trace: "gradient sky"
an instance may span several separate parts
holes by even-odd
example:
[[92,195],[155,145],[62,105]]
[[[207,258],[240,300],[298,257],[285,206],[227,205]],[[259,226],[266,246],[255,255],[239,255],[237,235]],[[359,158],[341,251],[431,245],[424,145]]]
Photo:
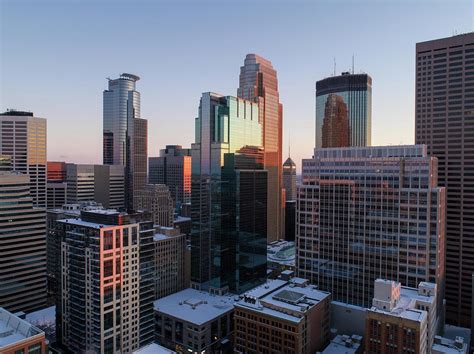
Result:
[[474,23],[473,2],[456,0],[442,1],[319,1],[313,0],[195,1],[98,1],[70,0],[46,1],[0,0],[0,81],[0,111],[9,108],[32,111],[36,116],[48,118],[48,159],[82,163],[102,163],[102,92],[107,86],[106,77],[116,78],[123,71],[141,76],[137,88],[141,93],[142,117],[149,119],[149,156],[157,156],[159,149],[169,143],[189,146],[194,139],[194,121],[202,92],[212,91],[228,95],[236,95],[240,67],[247,53],[257,53],[271,60],[278,73],[280,96],[284,109],[284,160],[288,153],[288,142],[291,135],[291,154],[300,169],[301,159],[311,157],[314,145],[315,107],[315,81],[331,75],[334,69],[334,57],[338,72],[350,70],[355,55],[355,72],[367,72],[373,77],[373,145],[394,144],[411,144],[414,140],[414,62],[416,42],[473,31]]

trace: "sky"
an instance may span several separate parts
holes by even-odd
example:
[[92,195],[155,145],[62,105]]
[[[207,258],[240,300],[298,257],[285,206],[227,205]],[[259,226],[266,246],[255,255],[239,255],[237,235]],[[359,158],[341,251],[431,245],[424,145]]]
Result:
[[240,68],[247,53],[256,53],[270,60],[278,73],[280,99],[283,106],[283,161],[288,155],[288,145],[291,140],[291,156],[300,170],[301,158],[310,158],[313,152],[315,135],[315,81],[332,75],[335,61],[337,73],[350,70],[354,55],[355,73],[366,72],[373,77],[372,145],[412,144],[414,140],[414,108],[415,46],[417,42],[474,31],[473,1],[405,0],[393,1],[371,0],[286,0],[220,0],[156,1],[86,0],[0,0],[0,110],[13,109],[30,111],[48,120],[48,159],[80,163],[102,163],[102,91],[107,88],[107,77],[114,78],[125,72],[141,76],[136,88],[141,94],[141,117],[149,120],[149,156],[156,156],[166,144],[180,144],[187,147],[194,141],[194,123],[201,93],[211,91],[227,95],[236,95]]

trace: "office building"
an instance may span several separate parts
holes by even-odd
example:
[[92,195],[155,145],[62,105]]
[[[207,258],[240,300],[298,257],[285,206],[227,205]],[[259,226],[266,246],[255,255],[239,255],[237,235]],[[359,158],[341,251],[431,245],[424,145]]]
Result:
[[428,154],[438,158],[439,185],[446,187],[447,194],[446,231],[446,316],[448,322],[466,327],[472,327],[472,275],[474,271],[474,172],[474,82],[474,32],[416,44],[416,109],[415,142],[419,144],[427,144]]
[[66,164],[67,203],[70,204],[95,201],[107,208],[123,209],[125,205],[125,174],[124,166],[118,165],[101,165],[73,164]]
[[175,206],[178,210],[183,204],[187,204],[191,202],[191,149],[184,149],[179,145],[167,145],[165,149],[160,150],[160,157],[149,157],[149,184],[165,184],[169,189]]
[[112,210],[81,211],[80,218],[57,220],[58,234],[61,240],[61,274],[56,277],[61,290],[56,302],[56,331],[58,343],[64,348],[74,352],[97,352],[101,353],[132,352],[140,347],[153,341],[154,256],[153,241],[154,229],[149,215],[143,213],[129,214]]
[[120,165],[94,165],[94,201],[95,201],[101,204],[107,209],[115,209],[120,210],[125,207],[125,190],[124,192],[125,184],[124,167]]
[[46,208],[46,170],[47,166],[46,153],[47,149],[46,141],[47,137],[46,126],[46,119],[34,117],[33,113],[10,110],[4,113],[0,113],[0,127],[1,131],[0,148],[0,155],[10,155],[11,169],[28,175],[30,180],[30,185],[31,195],[33,199],[33,206]]
[[377,279],[374,284],[374,297],[372,306],[367,312],[365,337],[365,350],[366,354],[385,353],[414,353],[427,354],[431,352],[438,325],[436,290],[436,284],[421,282],[417,288],[402,287],[400,283],[391,280]]
[[12,171],[11,158],[9,155],[0,155],[0,172],[3,171]]
[[161,345],[181,353],[232,353],[232,343],[233,327],[232,318],[234,310],[235,296],[212,295],[207,292],[189,288],[160,299],[154,301],[155,321],[155,334],[157,342]]
[[173,226],[173,216],[174,210],[173,201],[171,197],[169,189],[166,185],[158,185],[148,184],[136,191],[134,195],[134,205],[136,210],[145,210],[151,212],[154,225],[168,227]]
[[47,200],[46,207],[47,209],[58,208],[67,202],[67,182],[51,182],[47,181]]
[[283,165],[283,184],[285,191],[286,201],[296,201],[296,165],[292,159],[289,156]]
[[303,160],[303,175],[302,184],[299,188],[296,223],[297,255],[297,266],[298,275],[309,279],[321,289],[331,292],[334,300],[358,306],[369,307],[372,301],[374,280],[382,276],[400,282],[403,286],[417,287],[420,282],[427,281],[437,284],[438,290],[439,311],[442,311],[445,278],[444,267],[445,227],[445,188],[437,186],[437,158],[428,156],[425,145],[315,149],[313,159]]
[[316,148],[329,147],[344,147],[348,146],[357,147],[371,146],[372,100],[372,78],[367,74],[355,74],[347,72],[343,72],[340,76],[332,76],[316,82]]
[[282,238],[284,227],[284,200],[282,194],[282,145],[283,107],[279,100],[277,73],[273,67],[271,62],[264,58],[255,54],[247,54],[243,65],[240,69],[239,84],[237,95],[240,98],[251,101],[256,103],[258,107],[258,121],[262,126],[262,145],[264,149],[264,167],[268,172],[268,190],[267,194],[268,198],[267,209],[267,238],[269,242]]
[[270,280],[263,285],[249,291],[235,305],[234,321],[235,325],[235,351],[242,353],[258,353],[271,352],[311,354],[323,349],[329,341],[330,317],[330,305],[331,297],[329,293],[317,290],[315,286],[309,285],[307,280],[299,278],[293,278],[288,281],[282,280]]
[[147,120],[140,118],[140,94],[136,89],[136,83],[140,78],[135,75],[124,73],[117,79],[109,79],[108,84],[108,89],[103,92],[103,161],[104,165],[120,165],[125,166],[125,204],[127,208],[133,209],[133,192],[140,189],[146,184],[147,174]]
[[64,182],[66,181],[67,173],[66,162],[54,161],[47,161],[47,181],[50,182]]
[[0,172],[0,197],[1,201],[0,210],[0,306],[11,312],[28,312],[33,311],[46,305],[46,229],[45,210],[41,208],[34,208],[30,188],[29,176],[16,172]]
[[192,270],[192,287],[218,293],[234,292],[240,293],[256,286],[264,281],[266,273],[267,199],[267,171],[263,170],[262,125],[259,121],[258,104],[241,99],[212,93],[203,93],[200,103],[199,115],[196,119],[195,142],[192,146],[192,197],[191,210],[192,226],[191,234]]
[[297,201],[295,200],[287,200],[285,203],[285,235],[284,239],[288,241],[295,241],[296,223],[296,207]]
[[45,337],[45,333],[36,327],[12,313],[0,307],[0,353],[7,354],[29,353],[34,354],[48,354],[48,349],[47,342]]
[[186,235],[179,230],[171,227],[158,227],[154,235],[155,257],[155,299],[164,297],[182,290],[189,287],[189,279],[187,279],[186,263],[187,249]]

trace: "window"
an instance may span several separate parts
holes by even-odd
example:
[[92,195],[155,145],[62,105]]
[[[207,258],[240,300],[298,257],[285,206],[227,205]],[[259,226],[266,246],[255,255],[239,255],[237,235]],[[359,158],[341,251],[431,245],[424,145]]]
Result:
[[28,349],[28,353],[31,354],[41,354],[41,344],[39,343],[31,345],[30,345]]
[[113,260],[106,260],[104,263],[104,277],[108,277],[113,275]]
[[113,248],[113,231],[109,230],[110,231],[105,231],[104,234],[103,249],[105,250],[109,250]]

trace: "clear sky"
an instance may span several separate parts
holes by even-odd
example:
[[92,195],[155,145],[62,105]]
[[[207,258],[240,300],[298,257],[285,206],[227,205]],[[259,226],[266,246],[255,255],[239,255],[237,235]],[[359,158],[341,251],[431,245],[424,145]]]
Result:
[[284,109],[284,160],[288,152],[288,140],[291,135],[291,154],[300,169],[301,159],[311,157],[314,145],[315,103],[315,81],[331,75],[335,57],[337,73],[349,70],[355,55],[355,72],[367,72],[373,77],[373,144],[409,144],[414,142],[414,62],[416,42],[449,36],[453,34],[473,31],[473,1],[450,0],[446,1],[355,1],[278,0],[230,1],[168,1],[68,0],[46,1],[0,0],[1,24],[0,109],[28,110],[48,119],[48,159],[85,163],[102,163],[102,92],[107,86],[106,77],[114,78],[124,71],[141,76],[137,89],[141,92],[142,117],[149,119],[149,156],[155,156],[165,144],[180,144],[188,147],[194,139],[194,122],[201,92],[212,91],[228,95],[236,95],[240,67],[247,53],[257,53],[271,60],[278,73],[280,96]]

